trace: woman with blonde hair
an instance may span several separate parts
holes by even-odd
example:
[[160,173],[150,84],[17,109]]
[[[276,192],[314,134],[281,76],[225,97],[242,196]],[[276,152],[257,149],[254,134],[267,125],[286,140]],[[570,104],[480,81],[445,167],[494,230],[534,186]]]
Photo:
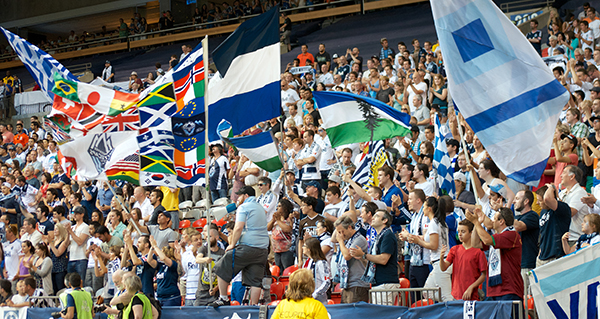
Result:
[[52,285],[55,292],[58,292],[64,288],[64,279],[67,273],[67,267],[68,261],[67,250],[70,243],[68,234],[65,227],[62,223],[56,223],[54,230],[54,241],[49,243],[48,247],[50,248],[50,255],[52,262]]
[[444,78],[439,74],[435,74],[433,77],[433,83],[430,88],[429,103],[432,105],[437,105],[442,123],[446,123],[445,122],[448,116],[447,86],[446,86]]
[[325,306],[319,301],[311,297],[315,287],[312,271],[308,269],[300,269],[291,274],[289,284],[286,293],[286,298],[279,303],[270,319],[275,319],[284,318],[288,319],[301,318],[328,319],[329,317]]
[[123,310],[122,319],[154,319],[158,318],[159,314],[158,310],[154,307],[146,295],[142,291],[142,283],[139,277],[134,275],[126,277],[123,281],[123,284],[125,288],[125,294],[132,296],[131,300]]
[[166,246],[161,249],[157,244],[157,243],[153,236],[150,236],[150,242],[159,260],[157,268],[156,282],[157,286],[157,297],[163,306],[181,306],[181,293],[177,286],[178,282],[178,260],[180,260],[179,252],[171,247]]

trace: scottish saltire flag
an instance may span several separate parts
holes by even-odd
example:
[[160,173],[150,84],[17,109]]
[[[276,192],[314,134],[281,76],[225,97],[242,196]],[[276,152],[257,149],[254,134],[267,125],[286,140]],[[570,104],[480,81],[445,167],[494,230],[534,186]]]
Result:
[[437,172],[436,182],[437,184],[437,188],[440,192],[440,195],[448,195],[454,199],[455,199],[455,189],[454,176],[453,178],[454,171],[451,165],[451,161],[447,150],[446,139],[441,130],[440,129],[442,126],[437,115],[435,117],[435,147],[433,159],[433,166]]
[[322,127],[326,130],[333,147],[337,147],[342,145],[361,142],[381,140],[398,136],[402,137],[410,133],[410,116],[393,108],[378,100],[349,93],[343,92],[330,92],[320,91],[312,93],[314,98],[319,107],[319,112],[323,121]]
[[54,86],[54,73],[59,73],[65,78],[72,81],[78,81],[78,79],[67,69],[50,55],[20,37],[1,27],[0,27],[11,46],[17,54],[20,60],[21,60],[40,87],[42,92],[48,97],[49,101],[54,101],[54,93],[51,91]]
[[236,147],[239,151],[247,156],[255,164],[261,168],[269,172],[274,172],[283,168],[282,160],[281,162],[277,148],[270,131],[262,132],[258,134],[235,138],[230,138],[231,126],[227,121],[223,120],[218,126],[219,133],[224,141]]
[[140,127],[143,128],[155,127],[160,125],[164,122],[169,121],[170,116],[177,112],[177,107],[175,99],[175,95],[172,82],[168,83],[165,83],[156,87],[140,98],[140,100],[137,105],[139,112]]
[[432,0],[431,4],[437,33],[448,76],[449,89],[454,102],[499,168],[509,177],[519,182],[531,185],[537,185],[546,165],[559,113],[569,99],[569,93],[557,80],[524,36],[491,0]]
[[280,93],[280,61],[279,24],[279,8],[276,7],[263,14],[244,22],[218,47],[211,53],[218,72],[210,81],[208,98],[209,106],[209,115],[208,132],[210,141],[215,141],[221,139],[217,133],[217,126],[222,118],[231,123],[233,135],[237,135],[260,122],[268,120],[279,116],[281,108]]
[[[140,150],[140,184],[144,186],[163,186],[176,187],[177,183],[177,174],[173,162],[173,158],[174,150],[173,146],[174,140],[172,131],[169,129],[153,128],[138,136],[137,139]],[[164,124],[161,128],[165,128]]]

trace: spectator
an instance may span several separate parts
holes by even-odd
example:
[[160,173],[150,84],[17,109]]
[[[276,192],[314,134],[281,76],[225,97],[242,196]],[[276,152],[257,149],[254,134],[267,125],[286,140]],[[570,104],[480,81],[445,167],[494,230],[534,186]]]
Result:
[[[315,62],[314,58],[312,54],[308,52],[308,45],[304,43],[301,47],[301,53],[296,57],[298,58],[300,62],[299,66],[312,66]],[[310,62],[307,64],[308,60]]]
[[327,311],[324,305],[320,302],[312,297],[315,287],[315,282],[309,269],[299,269],[290,276],[290,281],[286,295],[286,299],[282,300],[277,306],[271,318],[274,319],[297,317],[313,318],[323,318],[327,317]]
[[[458,230],[458,236],[462,244],[452,247],[446,257],[440,259],[440,267],[442,271],[446,271],[451,265],[456,265],[453,267],[452,286],[452,296],[457,300],[479,300],[478,288],[486,278],[487,264],[484,253],[479,249],[473,247],[471,241],[471,235],[474,227],[473,223],[468,220],[463,220],[459,223]],[[447,247],[442,247],[441,256],[445,255]]]
[[[236,222],[232,237],[226,250],[226,255],[217,262],[215,266],[215,272],[218,277],[219,292],[220,298],[210,305],[217,307],[230,304],[226,291],[229,281],[237,272],[242,271],[243,282],[247,285],[251,287],[250,304],[257,304],[262,286],[262,280],[267,259],[269,241],[267,231],[266,214],[264,210],[256,201],[254,189],[245,185],[238,193],[238,206],[236,214]],[[242,229],[246,232],[242,236]],[[235,255],[233,250],[235,246]]]
[[158,215],[162,212],[164,212],[172,215],[171,219],[173,219],[173,215],[175,215],[168,212],[166,212],[166,210],[162,204],[164,194],[161,190],[157,189],[153,189],[150,194],[150,203],[154,209],[151,217],[148,223],[148,225],[158,225]]
[[[369,284],[361,279],[365,271],[365,266],[362,261],[353,257],[349,248],[355,248],[361,249],[364,255],[368,250],[367,241],[359,232],[354,229],[354,223],[349,216],[344,216],[335,221],[335,230],[331,240],[339,244],[339,251],[336,258],[338,273],[332,281],[339,282],[342,290],[341,303],[353,303],[361,301],[367,302],[369,299]],[[354,254],[358,254],[357,250]]]
[[326,305],[327,301],[327,291],[331,285],[330,267],[324,254],[321,248],[320,241],[315,237],[308,238],[302,247],[303,254],[308,257],[302,268],[310,269],[314,275],[315,287],[311,297]]
[[[177,306],[181,305],[181,298],[179,289],[177,288],[178,276],[178,272],[177,270],[178,264],[175,258],[175,252],[173,248],[168,246],[160,246],[155,239],[151,235],[150,242],[160,261],[157,267],[157,296],[162,305],[167,306]],[[164,216],[164,213],[160,215]]]
[[[174,247],[175,241],[177,241],[178,235],[168,226],[171,221],[171,214],[165,211],[163,211],[158,214],[157,225],[151,225],[145,226],[138,223],[137,226],[142,233],[148,233],[154,238],[157,243],[159,250],[167,246]],[[156,253],[156,250],[153,251]]]
[[[307,217],[300,220],[299,224],[298,239],[298,247],[303,247],[305,238],[318,237],[316,227],[318,222],[325,219],[322,215],[318,214],[315,210],[317,205],[317,200],[312,197],[308,196],[301,199],[300,207],[302,215]],[[303,265],[303,259],[302,252],[299,248],[298,252],[298,264]]]
[[[519,234],[522,240],[522,252],[521,275],[522,275],[525,287],[529,287],[529,283],[527,274],[530,270],[535,268],[536,259],[539,253],[538,244],[539,236],[540,232],[539,228],[540,222],[538,214],[530,208],[534,200],[534,196],[532,192],[527,190],[517,192],[515,199],[515,206],[514,208],[516,213],[514,224],[514,228]],[[528,291],[524,291],[524,296],[528,295]]]
[[570,236],[568,232],[563,235],[562,239],[562,243],[563,249],[565,254],[569,254],[577,250],[594,244],[600,242],[600,238],[598,235],[598,231],[600,231],[600,216],[595,214],[589,214],[584,217],[584,221],[581,226],[583,233],[577,241],[575,245],[571,246],[568,241]]
[[291,43],[290,38],[292,27],[292,23],[286,12],[284,11],[285,12],[281,12],[281,16],[284,21],[283,25],[279,28],[282,33],[281,38],[283,43],[286,44],[288,53],[290,50],[291,52]]
[[128,296],[132,296],[131,300],[128,302],[126,307],[123,311],[122,318],[131,318],[132,314],[134,319],[151,318],[159,317],[159,313],[155,306],[144,293],[140,292],[142,288],[141,280],[136,276],[130,276],[123,280],[124,289],[126,289],[123,295]]
[[26,218],[23,222],[23,228],[22,228],[24,232],[22,233],[21,238],[22,241],[30,241],[34,246],[41,242],[42,240],[42,233],[36,229],[36,222],[34,218]]
[[88,241],[90,235],[88,224],[84,223],[84,209],[75,209],[74,214],[75,224],[71,227],[66,228],[70,237],[69,254],[69,261],[67,267],[67,272],[73,272],[77,273],[80,279],[85,277],[87,261],[87,258],[85,254],[87,239]]
[[326,49],[325,44],[321,43],[320,45],[319,43],[319,52],[315,55],[315,59],[317,63],[317,69],[320,70],[322,65],[325,64],[327,65],[327,70],[330,70],[331,66],[331,55],[324,49]]
[[50,256],[52,260],[52,286],[55,290],[57,292],[65,288],[64,284],[64,280],[67,273],[68,261],[67,251],[69,246],[69,239],[68,234],[64,225],[58,222],[55,226],[54,237],[53,241],[49,243],[50,252]]
[[44,290],[45,295],[49,296],[53,295],[54,290],[53,289],[51,272],[53,267],[52,260],[50,257],[48,247],[44,242],[41,242],[36,245],[35,250],[35,258],[33,262],[28,262],[24,263],[24,266],[27,267],[35,280],[36,286]]
[[193,303],[194,306],[206,306],[213,302],[217,299],[217,294],[220,293],[218,284],[217,275],[213,269],[211,278],[209,274],[209,267],[213,268],[218,261],[225,255],[225,250],[218,245],[218,241],[219,235],[217,229],[210,228],[207,233],[209,234],[210,256],[209,259],[208,245],[203,245],[198,252],[195,261],[199,266],[200,274],[198,284],[198,288],[195,292],[195,300]]

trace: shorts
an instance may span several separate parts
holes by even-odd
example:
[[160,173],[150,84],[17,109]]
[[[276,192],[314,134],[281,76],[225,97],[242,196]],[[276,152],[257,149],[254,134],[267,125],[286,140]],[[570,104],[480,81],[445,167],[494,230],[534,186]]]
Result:
[[283,32],[281,38],[282,39],[284,44],[290,44],[290,40],[291,32],[290,30],[287,30]]
[[226,252],[226,253],[215,265],[214,270],[218,277],[230,282],[232,279],[238,272],[242,271],[242,282],[244,286],[258,287],[262,288],[262,282],[265,272],[268,254],[268,249],[257,248],[245,245],[239,245],[234,249]]

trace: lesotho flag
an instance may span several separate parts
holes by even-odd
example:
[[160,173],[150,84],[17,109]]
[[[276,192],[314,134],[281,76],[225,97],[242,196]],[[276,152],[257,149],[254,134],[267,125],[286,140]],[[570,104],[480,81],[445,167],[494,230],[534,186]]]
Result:
[[232,135],[237,135],[258,123],[280,116],[280,54],[279,31],[279,7],[277,6],[268,12],[244,22],[218,47],[211,53],[218,72],[210,81],[208,91],[209,115],[208,132],[210,141],[215,141],[220,139],[216,129],[222,119],[231,123]]

